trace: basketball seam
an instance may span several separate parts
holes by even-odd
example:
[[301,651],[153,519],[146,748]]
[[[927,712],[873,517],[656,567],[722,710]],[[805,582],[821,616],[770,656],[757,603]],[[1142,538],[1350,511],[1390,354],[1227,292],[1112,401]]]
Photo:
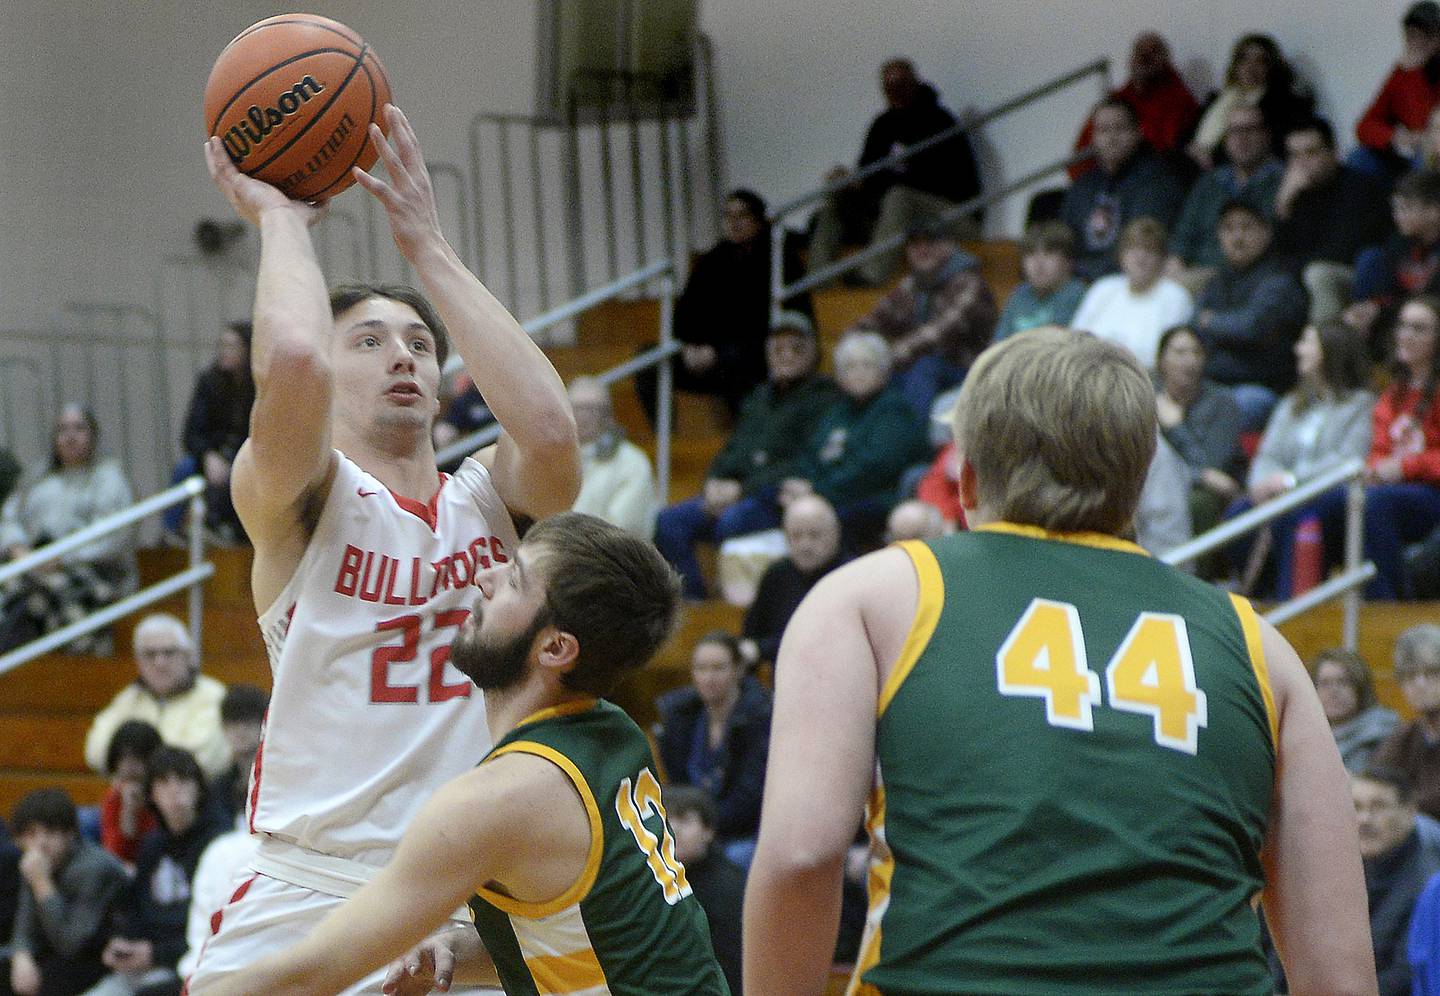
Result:
[[[339,183],[348,179],[352,168],[356,166],[371,143],[367,123],[365,140],[350,162],[339,176],[324,188],[311,194],[311,198],[317,198],[325,194]],[[371,84],[371,121],[376,120],[377,102],[378,94],[370,68],[362,65],[365,72]],[[376,58],[376,71],[383,82],[388,92],[390,86],[387,79]]]
[[[216,135],[219,124],[226,114],[249,89],[268,76],[298,61],[318,55],[333,54],[343,55],[349,58],[356,58],[356,53],[338,48],[321,48],[307,50],[268,67],[239,86],[234,93],[217,114],[209,129],[211,135]],[[346,82],[354,76],[353,71],[346,78]],[[360,58],[364,57],[365,49],[362,48]]]

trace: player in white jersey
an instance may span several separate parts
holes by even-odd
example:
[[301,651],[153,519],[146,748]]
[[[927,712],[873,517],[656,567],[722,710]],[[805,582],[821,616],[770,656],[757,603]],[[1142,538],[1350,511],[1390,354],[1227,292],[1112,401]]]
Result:
[[[343,288],[328,297],[308,231],[321,212],[237,171],[216,139],[205,147],[208,171],[240,215],[261,230],[261,256],[255,303],[253,361],[257,391],[249,439],[236,458],[231,482],[236,508],[254,544],[253,593],[274,674],[274,692],[248,795],[250,826],[261,838],[251,873],[238,880],[234,898],[212,916],[212,932],[188,985],[194,996],[268,952],[287,947],[387,863],[409,820],[436,787],[478,763],[490,746],[481,694],[449,661],[449,645],[475,599],[474,576],[508,559],[519,544],[511,515],[538,519],[570,508],[580,480],[575,427],[563,384],[544,355],[453,252],[440,230],[431,183],[415,134],[399,110],[386,106],[389,141],[372,125],[389,182],[356,170],[357,182],[385,207],[396,245],[419,279],[426,296],[404,288]],[[485,460],[467,460],[451,479],[438,474],[431,438],[448,335],[505,432]],[[347,992],[379,993],[377,974]]]

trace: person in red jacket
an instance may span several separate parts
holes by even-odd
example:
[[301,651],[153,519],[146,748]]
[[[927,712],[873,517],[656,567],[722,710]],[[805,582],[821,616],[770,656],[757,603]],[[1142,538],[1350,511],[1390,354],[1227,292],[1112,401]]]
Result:
[[1401,58],[1358,123],[1356,131],[1360,144],[1346,161],[1353,167],[1384,179],[1393,179],[1413,166],[1431,112],[1440,100],[1440,4],[1432,0],[1421,0],[1410,7],[1402,20],[1404,46]]
[[[1199,112],[1199,105],[1172,62],[1168,42],[1158,32],[1143,32],[1134,39],[1130,59],[1130,78],[1114,95],[1123,99],[1135,109],[1141,133],[1151,147],[1163,155],[1176,150],[1182,138],[1191,133]],[[1091,145],[1093,120],[1088,118],[1074,144],[1077,151]],[[1071,166],[1070,174],[1073,180],[1095,167],[1094,159]]]

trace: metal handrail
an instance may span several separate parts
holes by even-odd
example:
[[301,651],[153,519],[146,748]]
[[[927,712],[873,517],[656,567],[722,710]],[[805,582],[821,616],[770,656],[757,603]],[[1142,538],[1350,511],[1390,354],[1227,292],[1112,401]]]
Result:
[[983,126],[1092,75],[1109,76],[1110,58],[1104,57],[1024,92],[978,115],[959,120],[955,125],[911,145],[900,149],[886,157],[787,202],[770,211],[769,220],[774,223],[797,210],[898,164],[945,141]]
[[1267,620],[1277,625],[1335,597],[1344,596],[1342,644],[1349,650],[1357,646],[1361,586],[1377,573],[1373,562],[1362,562],[1364,515],[1364,461],[1354,458],[1248,511],[1161,555],[1161,561],[1174,565],[1185,563],[1225,545],[1341,485],[1347,485],[1344,572],[1310,590],[1276,606],[1266,613]]

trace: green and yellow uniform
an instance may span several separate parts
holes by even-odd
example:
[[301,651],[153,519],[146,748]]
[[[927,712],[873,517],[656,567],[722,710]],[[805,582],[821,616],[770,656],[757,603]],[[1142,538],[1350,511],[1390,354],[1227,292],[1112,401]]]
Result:
[[919,605],[900,658],[879,696],[876,741],[877,778],[867,814],[872,843],[869,922],[850,992],[862,994],[1267,994],[1273,991],[1261,952],[1255,900],[1262,885],[1261,853],[1275,772],[1277,723],[1254,611],[1248,603],[1147,557],[1138,546],[1097,534],[1052,534],[1030,527],[1001,524],[932,542],[902,544],[920,579]]
[[589,700],[540,711],[526,718],[491,751],[482,764],[507,753],[522,752],[545,758],[566,772],[583,802],[590,821],[590,849],[583,874],[565,894],[548,903],[525,903],[484,887],[469,903],[477,930],[496,965],[504,990],[512,996],[627,994],[693,994],[697,996],[728,996],[728,988],[713,953],[707,920],[674,853],[648,740],[621,709],[603,700]]

